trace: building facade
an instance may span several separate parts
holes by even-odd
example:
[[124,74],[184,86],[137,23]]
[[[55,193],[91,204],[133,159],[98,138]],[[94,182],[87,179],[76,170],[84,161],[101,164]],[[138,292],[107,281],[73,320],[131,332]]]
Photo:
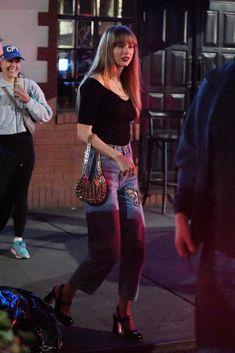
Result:
[[[139,0],[133,1],[121,0],[0,0],[0,35],[6,44],[16,44],[26,59],[21,68],[24,75],[36,81],[41,86],[54,113],[53,119],[48,124],[38,125],[34,137],[36,157],[36,162],[29,192],[29,208],[42,207],[76,207],[81,205],[74,194],[74,183],[79,173],[84,147],[77,140],[76,91],[81,80],[92,59],[102,33],[112,23],[122,23],[131,27],[139,39],[142,68],[144,109],[160,111],[185,111],[191,102],[207,70],[233,60],[235,56],[235,27],[234,23],[235,1],[183,0]],[[133,125],[132,141],[137,165],[141,153],[144,159],[147,151],[139,148],[140,125]],[[157,198],[153,196],[149,202],[156,202]]]

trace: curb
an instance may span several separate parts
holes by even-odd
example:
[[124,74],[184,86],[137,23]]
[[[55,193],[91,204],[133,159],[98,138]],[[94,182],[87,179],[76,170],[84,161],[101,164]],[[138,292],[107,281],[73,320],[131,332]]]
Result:
[[138,344],[132,345],[134,346],[118,347],[106,348],[104,347],[96,349],[84,350],[78,352],[81,353],[89,353],[93,352],[94,353],[196,353],[196,342],[195,340],[192,340],[188,341],[180,341],[168,343],[155,344],[153,343],[137,345]]

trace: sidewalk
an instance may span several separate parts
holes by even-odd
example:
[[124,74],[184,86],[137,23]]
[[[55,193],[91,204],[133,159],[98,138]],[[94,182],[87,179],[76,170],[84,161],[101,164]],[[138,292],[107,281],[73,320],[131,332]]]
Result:
[[[134,313],[138,328],[146,336],[142,343],[132,343],[114,336],[111,332],[112,326],[112,313],[115,308],[117,300],[117,266],[112,272],[93,296],[89,296],[83,293],[78,293],[73,308],[74,325],[71,329],[61,327],[64,338],[64,346],[61,353],[109,352],[117,353],[140,352],[169,352],[195,352],[194,331],[194,286],[197,260],[195,256],[190,267],[186,260],[178,258],[174,246],[174,219],[173,212],[169,207],[165,216],[161,215],[159,207],[146,206],[144,210],[146,218],[147,230],[147,249],[146,260],[140,288],[139,299],[134,305]],[[43,298],[53,285],[66,282],[87,252],[87,235],[86,224],[83,209],[53,209],[31,210],[25,236],[32,258],[28,260],[17,260],[11,255],[9,250],[12,240],[12,230],[11,221],[1,233],[0,254],[0,271],[1,285],[19,287],[33,291]]]

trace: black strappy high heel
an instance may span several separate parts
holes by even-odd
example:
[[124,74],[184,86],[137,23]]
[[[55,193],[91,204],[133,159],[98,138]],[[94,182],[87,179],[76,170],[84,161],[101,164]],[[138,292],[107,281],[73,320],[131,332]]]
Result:
[[63,325],[67,326],[71,326],[73,324],[73,320],[71,315],[65,314],[60,310],[61,306],[71,306],[72,304],[72,302],[66,302],[62,300],[62,294],[64,286],[64,284],[62,284],[59,288],[59,293],[58,297],[56,297],[55,292],[55,287],[53,287],[49,294],[44,298],[45,303],[52,304],[54,300],[55,302],[55,308],[54,306],[55,315],[58,321],[60,321]]
[[143,337],[144,337],[142,333],[135,329],[134,330],[128,329],[125,325],[126,322],[133,320],[132,316],[131,315],[123,317],[121,317],[119,312],[119,308],[117,306],[117,310],[116,314],[113,314],[113,333],[126,338],[129,339],[138,341],[139,340],[143,339]]

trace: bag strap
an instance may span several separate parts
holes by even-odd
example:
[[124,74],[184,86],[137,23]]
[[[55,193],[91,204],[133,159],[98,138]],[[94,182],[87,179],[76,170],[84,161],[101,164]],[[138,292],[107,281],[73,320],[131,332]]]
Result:
[[1,87],[3,90],[7,95],[14,105],[18,111],[22,112],[23,110],[17,103],[13,95],[11,95],[9,91],[8,91],[6,87]]
[[[84,157],[82,169],[82,175],[86,175],[86,171],[87,169],[90,152],[92,148],[92,143],[91,145],[92,138],[96,135],[92,133],[91,133],[88,138],[88,142],[84,153]],[[97,173],[98,176],[102,175],[102,173],[101,158],[100,153],[95,152],[96,156],[96,161],[95,165]]]
[[22,107],[20,107],[13,95],[10,94],[6,87],[2,87],[3,90],[7,95],[11,101],[14,105],[17,111],[21,113],[23,116],[23,121],[26,129],[32,134],[34,133],[35,129],[35,121],[28,110],[24,107],[22,102]]

